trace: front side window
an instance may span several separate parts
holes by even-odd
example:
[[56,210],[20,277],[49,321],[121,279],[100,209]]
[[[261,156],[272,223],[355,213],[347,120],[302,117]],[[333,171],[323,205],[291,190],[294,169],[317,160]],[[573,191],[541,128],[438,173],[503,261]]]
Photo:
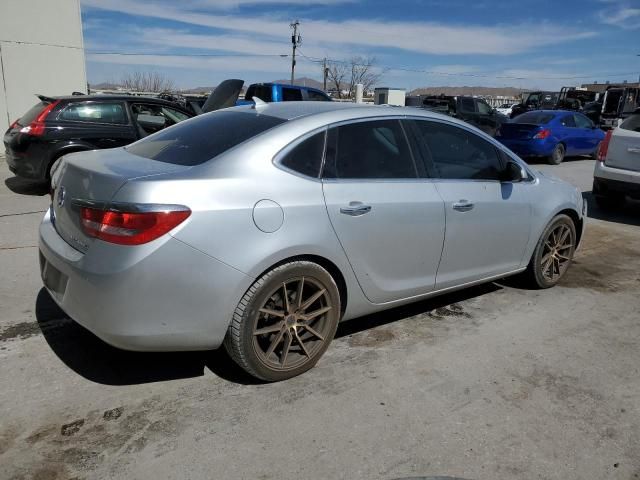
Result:
[[477,102],[478,113],[487,115],[492,113],[492,109],[486,102],[479,100]]
[[126,124],[127,120],[123,104],[121,103],[109,103],[83,102],[81,103],[71,103],[59,114],[58,119],[62,120],[95,123]]
[[460,127],[436,122],[424,121],[416,121],[418,133],[418,139],[426,148],[429,153],[437,174],[441,179],[480,180],[499,180],[502,168],[496,149],[493,145],[477,135]]
[[330,129],[328,134],[324,174],[324,178],[349,179],[391,179],[416,178],[417,174],[406,137],[399,121],[395,120],[374,120],[343,125]]
[[282,93],[283,101],[301,101],[303,100],[302,95],[302,91],[299,89],[295,89],[283,87],[282,89]]
[[327,95],[311,90],[307,90],[308,98],[311,101],[331,101],[331,100]]
[[325,130],[307,138],[299,143],[295,146],[281,158],[280,163],[283,166],[303,175],[311,177],[318,178],[319,176],[322,159],[324,151],[325,137]]
[[244,99],[249,101],[256,97],[265,102],[272,102],[272,87],[265,85],[261,85],[251,85],[247,90]]

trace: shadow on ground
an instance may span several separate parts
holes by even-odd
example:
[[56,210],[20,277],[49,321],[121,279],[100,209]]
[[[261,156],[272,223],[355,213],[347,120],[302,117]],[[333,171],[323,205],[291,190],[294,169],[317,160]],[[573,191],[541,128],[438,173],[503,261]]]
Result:
[[[202,376],[207,368],[222,379],[238,384],[256,384],[261,382],[250,376],[234,363],[222,348],[215,351],[201,352],[177,352],[165,353],[131,352],[118,349],[107,344],[77,323],[69,319],[53,300],[45,289],[41,289],[37,296],[35,311],[38,325],[47,343],[60,360],[76,373],[93,382],[109,385],[124,385],[141,384]],[[501,288],[495,284],[486,284],[359,318],[340,324],[336,337],[343,337],[391,323],[455,303],[463,301],[495,291]]]
[[[543,157],[524,157],[525,162],[529,165],[550,165],[547,159]],[[569,163],[575,161],[580,161],[591,158],[587,156],[569,156],[564,158],[562,163]]]
[[24,195],[43,196],[49,193],[49,182],[40,182],[26,179],[15,176],[5,179],[5,184],[12,192]]
[[598,206],[591,191],[586,191],[581,194],[587,203],[588,207],[588,217],[600,220],[635,226],[640,226],[640,201],[628,199],[622,206],[610,209],[604,209]]

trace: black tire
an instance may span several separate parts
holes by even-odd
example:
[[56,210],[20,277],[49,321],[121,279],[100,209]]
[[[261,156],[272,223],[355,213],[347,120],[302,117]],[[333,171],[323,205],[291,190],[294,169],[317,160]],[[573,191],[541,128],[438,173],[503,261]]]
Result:
[[[525,281],[534,288],[543,289],[555,286],[562,278],[571,264],[575,250],[577,237],[575,225],[572,219],[568,215],[560,214],[553,219],[543,232],[537,244],[527,269],[523,275]],[[547,274],[549,271],[547,254],[551,252],[547,245],[549,242],[553,243],[550,239],[554,232],[564,231],[565,228],[570,236],[570,247],[562,250],[562,256],[568,258],[568,260],[562,260],[562,265],[558,259],[558,274],[555,275],[556,268],[555,259],[552,260],[552,266],[551,279]]]
[[[301,374],[312,368],[325,352],[334,336],[341,316],[340,294],[334,279],[326,270],[317,264],[307,261],[294,261],[278,266],[255,281],[242,298],[235,311],[223,345],[231,357],[238,365],[252,376],[269,382],[284,380]],[[301,316],[316,314],[313,321],[301,318]],[[316,295],[321,295],[306,307],[301,308]],[[298,295],[300,283],[302,282],[302,294]],[[269,332],[256,333],[265,330]],[[324,310],[322,314],[316,313]]]
[[605,194],[595,194],[594,197],[596,203],[601,209],[606,210],[612,210],[621,208],[625,204],[626,198],[624,194],[614,192]]
[[548,163],[552,165],[559,165],[563,161],[565,154],[565,148],[563,144],[559,143],[554,148],[551,154],[547,159]]

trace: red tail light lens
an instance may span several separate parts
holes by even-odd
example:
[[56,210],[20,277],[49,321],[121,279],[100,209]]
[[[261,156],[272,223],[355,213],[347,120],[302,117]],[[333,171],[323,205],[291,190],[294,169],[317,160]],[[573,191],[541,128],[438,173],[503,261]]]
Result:
[[597,155],[597,160],[603,163],[606,159],[610,142],[612,136],[613,130],[607,130],[605,137],[599,147]]
[[158,238],[176,227],[190,216],[191,211],[185,207],[163,211],[143,212],[127,212],[111,210],[103,210],[86,207],[81,207],[81,225],[86,235],[109,242],[124,245],[138,245],[147,243]]
[[551,134],[551,131],[548,129],[544,129],[540,131],[532,138],[537,139],[544,139],[548,138]]
[[52,111],[59,102],[59,100],[57,100],[45,106],[35,119],[28,125],[23,127],[20,131],[21,133],[25,133],[32,136],[40,136],[44,134],[45,130],[45,121],[50,112]]
[[20,119],[19,118],[17,119],[12,123],[11,124],[9,127],[9,129],[13,129],[17,127],[18,125],[18,123]]

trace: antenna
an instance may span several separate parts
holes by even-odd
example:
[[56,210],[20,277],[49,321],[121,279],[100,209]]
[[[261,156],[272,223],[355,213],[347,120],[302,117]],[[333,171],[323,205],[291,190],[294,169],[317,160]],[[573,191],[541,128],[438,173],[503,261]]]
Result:
[[252,99],[254,103],[254,105],[250,108],[254,109],[259,112],[261,111],[268,106],[268,103],[256,96],[253,96]]

